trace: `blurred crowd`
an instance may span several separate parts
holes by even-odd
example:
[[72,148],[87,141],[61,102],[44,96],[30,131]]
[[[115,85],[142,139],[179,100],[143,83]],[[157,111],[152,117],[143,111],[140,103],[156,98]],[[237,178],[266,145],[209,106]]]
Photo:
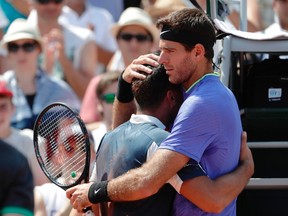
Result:
[[[92,151],[96,152],[102,136],[111,129],[113,103],[117,89],[117,82],[120,74],[133,60],[142,55],[158,50],[159,32],[154,23],[157,19],[173,11],[187,7],[196,7],[190,1],[186,0],[83,0],[0,0],[0,108],[0,149],[9,146],[14,146],[8,150],[15,153],[10,153],[0,150],[0,158],[18,157],[19,151],[24,158],[7,162],[0,160],[0,171],[6,180],[0,180],[0,215],[17,213],[24,215],[69,215],[71,208],[63,190],[50,183],[39,166],[34,152],[33,137],[33,125],[38,115],[44,107],[54,102],[62,102],[77,110],[85,123],[93,138]],[[266,26],[262,23],[263,17],[259,0],[247,0],[248,7],[247,14],[248,31],[252,32],[263,31],[288,31],[288,0],[271,0],[271,10],[274,14],[271,27]],[[240,17],[239,5],[222,0],[224,11],[219,11],[218,18],[224,20],[233,28],[239,29]],[[206,10],[206,0],[197,0],[202,9]],[[17,176],[26,177],[23,181],[17,181]],[[11,188],[22,188],[15,191]]]

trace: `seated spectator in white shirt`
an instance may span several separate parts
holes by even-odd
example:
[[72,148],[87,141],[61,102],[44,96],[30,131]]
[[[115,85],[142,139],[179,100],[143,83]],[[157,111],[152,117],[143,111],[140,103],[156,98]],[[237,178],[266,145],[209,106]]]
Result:
[[64,80],[69,84],[81,100],[85,92],[86,88],[92,77],[96,74],[97,64],[95,60],[97,53],[92,31],[86,28],[82,28],[77,26],[60,23],[59,18],[62,12],[65,0],[30,0],[32,10],[27,18],[30,23],[37,26],[43,39],[43,54],[41,60],[41,62],[46,72]]
[[66,0],[66,6],[63,7],[61,16],[59,18],[61,23],[66,23],[90,29],[94,33],[94,37],[96,44],[97,51],[96,62],[98,62],[97,69],[98,74],[104,71],[109,61],[117,48],[117,44],[115,39],[111,33],[110,29],[114,22],[113,18],[109,11],[103,8],[97,7],[89,4],[84,0]]

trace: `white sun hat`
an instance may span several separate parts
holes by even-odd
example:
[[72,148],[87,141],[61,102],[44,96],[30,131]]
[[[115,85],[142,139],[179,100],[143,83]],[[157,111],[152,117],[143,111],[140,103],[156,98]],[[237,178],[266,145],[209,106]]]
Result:
[[150,15],[144,10],[140,8],[136,7],[130,7],[126,9],[122,12],[122,13],[117,24],[113,25],[111,29],[112,34],[116,37],[121,29],[122,28],[126,26],[133,25],[137,25],[141,26],[147,30],[152,36],[154,41],[156,41],[159,37],[159,31],[156,27]]
[[41,44],[42,46],[42,38],[36,26],[32,25],[24,19],[20,18],[19,18],[15,20],[14,20],[9,27],[6,33],[3,37],[1,43],[1,47],[4,47],[7,43],[18,40],[23,39],[32,39],[38,42],[40,46]]

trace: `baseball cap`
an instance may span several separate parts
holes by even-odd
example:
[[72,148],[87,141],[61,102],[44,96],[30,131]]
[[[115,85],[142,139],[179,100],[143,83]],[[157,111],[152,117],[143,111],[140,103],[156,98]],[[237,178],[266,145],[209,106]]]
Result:
[[0,95],[2,96],[13,97],[13,93],[12,92],[7,86],[6,82],[4,81],[0,81]]
[[123,11],[119,19],[118,23],[113,25],[111,29],[112,34],[116,37],[121,29],[122,28],[126,26],[132,25],[136,25],[141,26],[147,30],[152,36],[154,41],[156,41],[159,36],[159,31],[153,22],[153,21],[149,14],[144,10],[140,8],[136,7],[129,7]]
[[30,24],[27,20],[22,18],[17,18],[19,19],[14,20],[9,27],[1,42],[1,46],[3,47],[4,46],[8,43],[14,41],[22,39],[32,39],[36,41],[41,45],[42,43],[42,38],[39,31],[38,30],[37,26]]

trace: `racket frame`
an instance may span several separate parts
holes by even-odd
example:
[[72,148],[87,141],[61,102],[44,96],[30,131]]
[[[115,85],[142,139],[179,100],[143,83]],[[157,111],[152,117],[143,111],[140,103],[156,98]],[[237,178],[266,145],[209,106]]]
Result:
[[[67,104],[59,102],[55,102],[55,103],[50,104],[43,109],[38,115],[34,125],[33,131],[33,138],[34,148],[37,160],[42,170],[49,180],[56,185],[65,190],[69,188],[79,184],[84,180],[85,183],[87,183],[89,179],[90,159],[90,144],[88,132],[86,128],[85,124],[77,113],[70,108]],[[54,107],[55,107],[58,106],[62,107],[72,113],[79,125],[84,136],[85,142],[85,149],[86,153],[85,164],[83,171],[80,176],[74,183],[67,185],[60,184],[59,182],[55,181],[55,179],[51,177],[45,166],[45,164],[42,157],[40,153],[39,146],[38,136],[40,136],[38,132],[39,132],[38,128],[41,123],[42,119],[42,117]]]

